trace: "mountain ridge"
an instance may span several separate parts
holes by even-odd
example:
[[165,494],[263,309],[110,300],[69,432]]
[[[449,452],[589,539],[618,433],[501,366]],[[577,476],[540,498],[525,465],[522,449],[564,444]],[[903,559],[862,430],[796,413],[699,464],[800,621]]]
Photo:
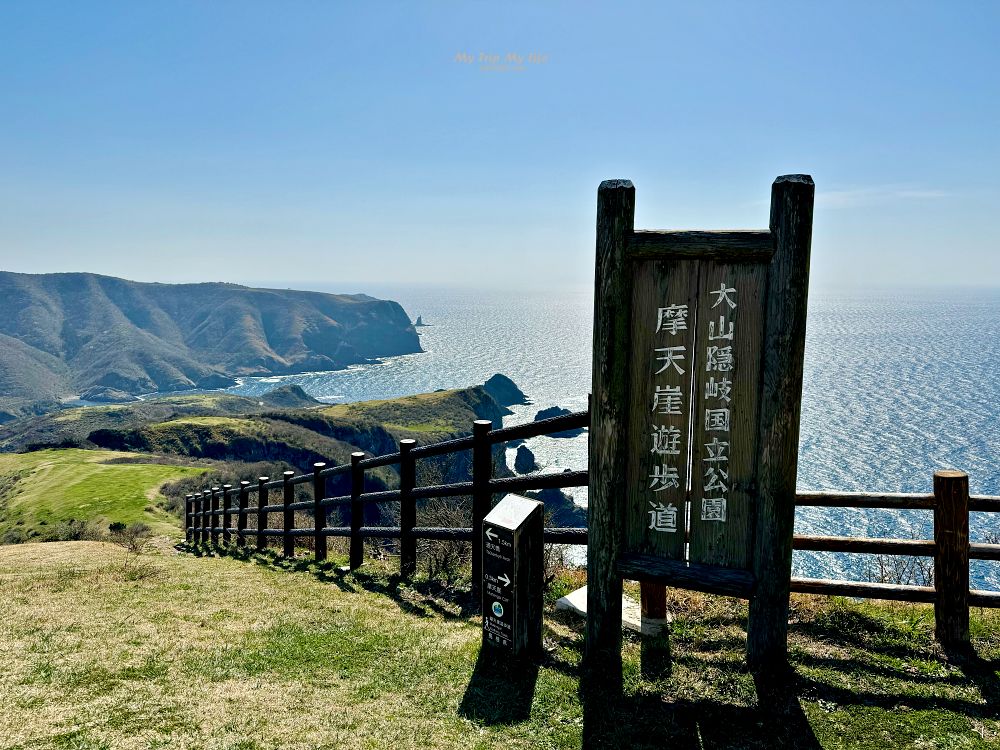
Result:
[[132,281],[90,273],[22,274],[0,271],[0,421],[52,409],[61,401],[98,386],[131,394],[228,386],[236,377],[278,375],[337,369],[378,358],[421,351],[418,335],[400,304],[363,295],[338,295],[319,292],[258,288],[223,282],[176,284]]

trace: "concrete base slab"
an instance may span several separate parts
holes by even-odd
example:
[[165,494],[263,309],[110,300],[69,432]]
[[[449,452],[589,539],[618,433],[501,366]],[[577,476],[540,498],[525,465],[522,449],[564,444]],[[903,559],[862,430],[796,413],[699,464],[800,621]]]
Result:
[[[642,618],[640,603],[628,596],[623,594],[622,599],[622,626],[640,634],[650,636],[658,634],[670,620],[669,614],[666,619]],[[587,586],[584,586],[557,600],[556,609],[569,611],[577,614],[585,618],[587,613]]]

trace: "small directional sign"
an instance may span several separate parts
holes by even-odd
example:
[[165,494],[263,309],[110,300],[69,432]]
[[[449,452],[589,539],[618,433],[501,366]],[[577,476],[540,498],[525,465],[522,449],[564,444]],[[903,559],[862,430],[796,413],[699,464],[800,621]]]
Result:
[[482,603],[484,644],[518,654],[537,651],[541,646],[543,504],[517,495],[506,495],[484,519]]

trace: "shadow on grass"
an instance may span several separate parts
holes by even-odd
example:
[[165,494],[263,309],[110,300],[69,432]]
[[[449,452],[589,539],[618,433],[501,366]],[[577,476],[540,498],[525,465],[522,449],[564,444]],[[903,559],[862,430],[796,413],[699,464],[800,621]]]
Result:
[[[929,627],[915,628],[913,619],[876,617],[850,608],[834,608],[822,618],[794,626],[790,631],[846,649],[848,656],[818,656],[806,653],[794,653],[793,662],[798,666],[820,671],[807,676],[800,673],[797,678],[799,693],[808,700],[829,702],[842,705],[870,706],[892,711],[903,709],[928,711],[943,710],[969,717],[1000,719],[1000,658],[984,659],[971,646],[942,649],[934,642]],[[944,671],[938,674],[921,673],[911,662],[936,662]],[[982,700],[966,697],[968,688],[975,688]],[[895,659],[898,663],[885,662],[884,657]]]
[[949,655],[968,680],[976,685],[985,703],[986,710],[983,715],[996,719],[1000,718],[1000,658],[984,659],[971,649],[964,649],[957,653],[953,652]]
[[478,723],[488,725],[515,724],[529,720],[540,665],[531,660],[516,660],[504,655],[489,647],[484,646],[480,650],[474,671],[458,710],[459,715]]
[[630,747],[639,748],[788,748],[810,750],[822,748],[793,693],[773,697],[761,708],[736,706],[722,701],[711,700],[671,699],[669,695],[644,693],[623,696],[610,694],[603,689],[600,675],[593,675],[582,684],[580,694],[584,709],[583,748],[594,749]]
[[344,592],[355,593],[360,589],[385,596],[395,602],[404,611],[417,617],[439,617],[447,619],[466,619],[478,613],[478,602],[467,587],[444,586],[437,582],[419,579],[406,581],[398,573],[374,572],[361,568],[351,571],[331,561],[317,562],[310,556],[286,558],[276,550],[268,549],[257,551],[254,546],[223,546],[178,544],[175,549],[199,556],[227,557],[272,569],[310,574],[318,581],[335,585]]

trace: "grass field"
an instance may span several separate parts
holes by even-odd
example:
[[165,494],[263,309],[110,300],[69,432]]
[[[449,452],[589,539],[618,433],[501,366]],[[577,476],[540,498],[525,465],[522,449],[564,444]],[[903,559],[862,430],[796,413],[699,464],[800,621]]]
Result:
[[323,408],[322,413],[330,417],[355,420],[364,419],[374,421],[399,436],[413,436],[427,440],[471,431],[471,421],[476,418],[473,412],[473,404],[485,397],[485,393],[471,393],[469,388],[420,394],[392,399],[339,404]]
[[203,472],[201,468],[151,463],[107,463],[116,459],[136,457],[132,454],[71,449],[62,449],[16,454],[0,454],[0,535],[15,529],[27,537],[36,534],[46,536],[58,524],[69,519],[131,522],[143,521],[160,533],[177,533],[178,519],[158,507],[159,489],[164,483]]
[[[987,748],[1000,746],[1000,620],[995,613],[974,612],[975,658],[950,662],[932,642],[929,609],[801,597],[794,599],[790,645],[795,674],[795,696],[787,705],[758,706],[752,680],[743,665],[745,605],[731,600],[670,592],[672,671],[663,671],[668,640],[625,639],[626,696],[613,702],[593,687],[580,690],[582,638],[579,620],[549,610],[545,626],[545,657],[522,671],[480,659],[478,621],[462,609],[469,601],[426,583],[405,584],[375,564],[352,575],[264,555],[245,560],[181,555],[166,547],[150,560],[146,579],[123,581],[119,550],[106,544],[78,542],[0,547],[0,599],[6,606],[0,625],[0,747],[25,749],[173,748],[247,750],[325,748],[570,748],[582,746],[657,748]],[[580,582],[580,573],[564,572],[548,599]]]

